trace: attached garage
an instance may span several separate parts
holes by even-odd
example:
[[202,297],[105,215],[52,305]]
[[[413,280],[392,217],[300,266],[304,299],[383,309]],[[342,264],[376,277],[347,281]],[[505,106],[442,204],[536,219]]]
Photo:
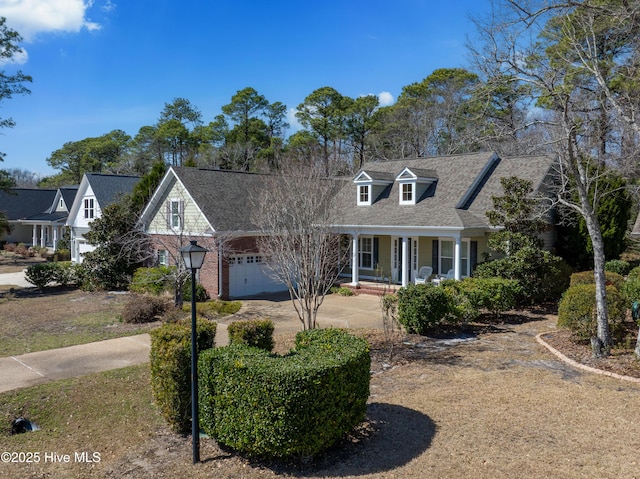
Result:
[[237,255],[229,257],[229,297],[239,297],[255,295],[263,293],[279,292],[287,289],[283,283],[270,277],[268,268],[264,263],[264,258],[259,255]]

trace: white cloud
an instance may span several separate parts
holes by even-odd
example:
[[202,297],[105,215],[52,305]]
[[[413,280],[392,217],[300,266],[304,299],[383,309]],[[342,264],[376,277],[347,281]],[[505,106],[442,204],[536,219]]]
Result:
[[392,105],[395,101],[395,100],[393,96],[390,92],[384,91],[377,95],[378,97],[380,106],[387,106]]
[[19,65],[27,63],[28,59],[28,54],[25,49],[21,49],[14,53],[10,59],[0,58],[0,66],[8,64],[14,64]]
[[303,129],[303,128],[299,121],[297,117],[295,116],[298,110],[294,108],[289,108],[287,111],[287,116],[286,114],[287,121],[289,125],[290,130],[294,133],[298,131]]
[[[87,11],[92,5],[93,1],[73,0],[0,0],[0,16],[7,17],[7,25],[18,32],[26,41],[32,41],[38,34],[50,32],[79,32],[83,27],[92,32],[101,28],[98,23],[90,21],[86,16]],[[112,6],[109,0],[107,5]]]

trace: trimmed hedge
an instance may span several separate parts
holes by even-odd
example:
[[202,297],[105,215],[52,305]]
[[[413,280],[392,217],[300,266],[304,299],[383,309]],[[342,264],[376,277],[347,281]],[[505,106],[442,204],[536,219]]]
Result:
[[264,350],[239,344],[209,350],[202,354],[199,365],[200,383],[200,426],[209,435],[221,443],[250,455],[270,458],[309,457],[329,447],[364,420],[369,393],[370,367],[369,344],[364,340],[337,329],[303,331],[297,334],[295,349],[285,356],[273,355]]
[[227,329],[229,340],[231,344],[243,344],[248,346],[255,347],[269,351],[273,350],[274,344],[273,338],[274,326],[273,321],[266,319],[255,319],[249,320],[237,321],[230,323]]
[[[560,302],[558,312],[558,326],[570,329],[579,340],[586,342],[597,335],[597,323],[595,289],[595,284],[577,284],[567,289]],[[607,285],[606,290],[609,320],[610,334],[615,343],[621,340],[621,336],[624,332],[623,324],[626,318],[627,306],[627,298],[614,285]]]
[[[586,271],[574,273],[571,276],[570,283],[569,287],[574,286],[586,284],[595,284],[595,279],[593,270],[589,270],[591,271]],[[605,271],[605,279],[607,284],[615,286],[617,289],[622,290],[625,279],[619,274],[614,272],[609,271]]]
[[[151,350],[150,355],[151,383],[154,399],[164,418],[176,432],[185,434],[191,430],[191,322],[182,320],[175,323],[168,323],[151,332]],[[213,348],[217,323],[206,320],[198,320],[196,324],[197,346],[199,353],[208,349]]]
[[398,301],[398,321],[404,326],[408,333],[414,333],[423,335],[437,326],[455,323],[459,320],[453,292],[450,288],[441,287],[430,284],[410,284],[397,292]]
[[77,267],[70,262],[47,262],[34,264],[28,267],[25,272],[25,279],[32,284],[41,289],[55,283],[64,286],[77,283],[78,279],[76,272]]

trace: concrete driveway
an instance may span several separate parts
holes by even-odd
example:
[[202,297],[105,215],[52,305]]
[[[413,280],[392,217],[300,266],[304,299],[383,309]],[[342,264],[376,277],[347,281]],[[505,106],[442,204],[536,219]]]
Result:
[[34,285],[28,282],[25,278],[24,271],[13,273],[6,273],[0,274],[0,286],[5,286],[28,287],[34,287]]

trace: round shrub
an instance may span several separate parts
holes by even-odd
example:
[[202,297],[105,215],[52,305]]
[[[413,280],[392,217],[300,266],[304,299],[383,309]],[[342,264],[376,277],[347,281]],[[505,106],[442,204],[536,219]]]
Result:
[[[595,284],[594,270],[589,270],[591,271],[586,271],[574,273],[571,276],[570,282],[570,286],[574,286],[584,284]],[[619,274],[614,272],[605,271],[605,279],[607,284],[615,286],[617,289],[622,290],[625,279]]]
[[132,280],[129,286],[129,290],[138,293],[159,295],[169,289],[169,279],[175,269],[165,266],[157,266],[159,267],[145,268],[139,268],[135,270]]
[[25,272],[25,278],[28,282],[41,289],[55,282],[56,278],[56,271],[58,267],[56,263],[37,263],[28,267]]
[[571,272],[571,267],[559,257],[554,255],[547,251],[526,246],[507,257],[479,264],[474,272],[474,277],[485,278],[490,278],[494,277],[517,280],[523,286],[517,299],[518,304],[535,304],[558,300],[569,285],[569,279]]
[[303,331],[297,335],[295,349],[285,356],[273,355],[264,350],[239,344],[208,350],[201,356],[199,366],[200,384],[201,428],[209,435],[227,446],[250,455],[272,458],[309,457],[329,447],[364,420],[369,393],[370,365],[369,344],[364,340],[337,329]]
[[453,323],[457,321],[456,311],[451,289],[430,284],[411,285],[400,289],[397,294],[398,298],[398,321],[404,326],[408,333],[424,334],[438,326],[448,323]]
[[499,313],[513,309],[516,306],[518,297],[521,293],[521,286],[519,281],[515,280],[499,278],[478,278],[472,277],[458,281],[446,282],[445,287],[453,288],[456,306],[464,316],[473,319],[478,316],[480,309],[483,309],[497,316]]
[[[151,332],[151,348],[150,355],[151,383],[154,400],[164,418],[177,433],[188,433],[191,429],[191,321],[179,321],[175,323],[168,323]],[[196,324],[196,340],[198,353],[213,348],[217,323],[206,320],[198,320]]]
[[[203,302],[210,298],[205,288],[200,283],[196,283],[196,302]],[[189,278],[184,284],[182,290],[183,299],[186,303],[191,301],[191,281]]]
[[229,324],[227,329],[229,340],[231,344],[243,344],[248,346],[255,347],[269,351],[273,350],[274,344],[273,338],[274,326],[273,321],[266,319],[255,319],[251,320],[235,321]]
[[638,266],[630,270],[627,276],[627,280],[631,281],[634,280],[640,280],[640,266]]
[[[558,308],[558,326],[570,329],[575,335],[578,340],[586,342],[597,335],[597,322],[595,284],[579,284],[570,287],[563,296]],[[624,295],[613,285],[607,285],[606,290],[610,332],[614,343],[618,342],[624,332],[623,324],[626,318],[627,306],[627,301]]]
[[638,279],[629,279],[624,283],[622,291],[624,294],[628,305],[631,306],[635,302],[640,302],[640,278]]
[[622,276],[626,276],[630,270],[630,263],[624,260],[617,259],[615,260],[610,260],[605,263],[605,271],[613,272],[618,274]]

